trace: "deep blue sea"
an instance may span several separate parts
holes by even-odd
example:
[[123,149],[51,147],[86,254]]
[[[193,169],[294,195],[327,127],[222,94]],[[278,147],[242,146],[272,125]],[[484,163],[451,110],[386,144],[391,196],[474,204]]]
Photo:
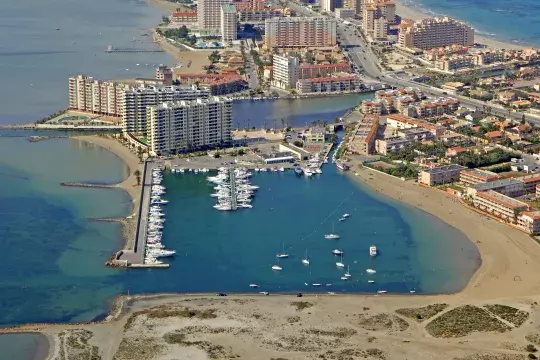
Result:
[[407,4],[432,15],[447,15],[466,22],[473,26],[479,34],[510,42],[540,47],[540,0],[524,0],[520,1],[510,0],[403,0]]

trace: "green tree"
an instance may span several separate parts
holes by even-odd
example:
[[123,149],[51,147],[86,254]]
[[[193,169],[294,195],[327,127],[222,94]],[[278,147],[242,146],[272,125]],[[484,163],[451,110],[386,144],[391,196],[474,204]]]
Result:
[[137,186],[140,186],[141,184],[141,174],[140,169],[139,171],[138,169],[134,171],[134,174],[136,178],[137,184]]

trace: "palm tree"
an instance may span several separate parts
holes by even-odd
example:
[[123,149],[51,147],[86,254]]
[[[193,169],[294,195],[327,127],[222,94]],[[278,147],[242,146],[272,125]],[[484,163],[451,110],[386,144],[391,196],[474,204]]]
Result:
[[140,186],[141,182],[141,174],[140,170],[136,169],[138,170],[135,170],[134,174],[136,178],[137,182],[137,185]]

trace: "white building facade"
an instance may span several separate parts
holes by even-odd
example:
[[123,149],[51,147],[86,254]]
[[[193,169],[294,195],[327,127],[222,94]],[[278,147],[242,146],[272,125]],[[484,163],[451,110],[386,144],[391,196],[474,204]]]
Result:
[[286,54],[281,55],[275,54],[273,56],[273,74],[272,85],[279,88],[284,89],[294,89],[299,78],[300,66],[299,60],[297,57]]

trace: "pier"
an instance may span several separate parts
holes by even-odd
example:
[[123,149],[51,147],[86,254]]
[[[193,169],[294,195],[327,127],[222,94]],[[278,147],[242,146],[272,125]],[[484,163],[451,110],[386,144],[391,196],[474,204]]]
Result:
[[60,183],[61,186],[72,187],[94,188],[113,189],[117,187],[115,185],[103,184],[93,184],[89,183],[73,182],[64,182]]
[[118,48],[114,47],[110,44],[105,51],[107,53],[156,53],[165,52],[163,51],[165,50],[156,48],[156,49],[133,48]]
[[236,186],[236,182],[235,169],[230,167],[229,172],[230,189],[231,201],[231,206],[232,210],[237,210],[237,205]]

